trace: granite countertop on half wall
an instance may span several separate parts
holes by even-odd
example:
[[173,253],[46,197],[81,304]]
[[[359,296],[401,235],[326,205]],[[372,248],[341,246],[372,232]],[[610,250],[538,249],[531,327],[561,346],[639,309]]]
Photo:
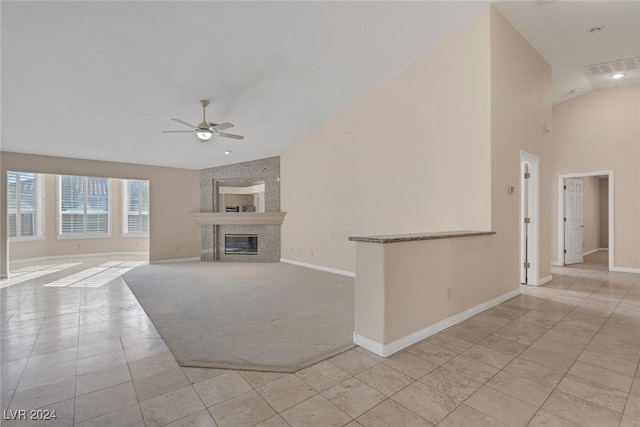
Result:
[[397,234],[387,235],[362,236],[348,237],[349,241],[375,243],[397,243],[414,241],[442,239],[478,236],[493,235],[497,233],[494,231],[483,231],[461,230],[454,231],[447,231],[423,233]]

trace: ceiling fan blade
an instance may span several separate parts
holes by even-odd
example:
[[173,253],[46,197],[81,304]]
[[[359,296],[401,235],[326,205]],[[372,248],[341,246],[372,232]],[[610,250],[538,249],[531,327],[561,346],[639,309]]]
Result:
[[217,135],[224,137],[241,140],[244,139],[244,136],[234,134],[218,132]]
[[163,133],[193,133],[193,131],[160,131]]
[[186,122],[182,120],[174,118],[170,119],[172,120],[182,124],[192,128],[195,129],[199,126],[197,126],[193,125]]
[[222,130],[230,128],[235,126],[231,123],[229,122],[225,122],[223,123],[211,126],[210,129],[213,130]]

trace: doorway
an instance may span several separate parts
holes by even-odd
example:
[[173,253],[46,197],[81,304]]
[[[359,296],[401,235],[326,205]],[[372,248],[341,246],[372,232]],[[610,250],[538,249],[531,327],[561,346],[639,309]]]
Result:
[[564,174],[559,175],[558,184],[558,261],[553,264],[560,266],[585,263],[586,257],[599,252],[607,251],[607,264],[609,271],[613,271],[614,267],[613,190],[613,171],[609,170],[591,172]]
[[520,155],[520,283],[530,285],[538,286],[539,284],[539,157],[521,150]]

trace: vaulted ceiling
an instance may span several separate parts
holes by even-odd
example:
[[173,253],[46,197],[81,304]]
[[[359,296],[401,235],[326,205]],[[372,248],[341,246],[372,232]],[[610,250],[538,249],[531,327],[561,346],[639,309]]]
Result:
[[[1,150],[197,169],[277,155],[315,130],[331,116],[407,66],[480,10],[487,2],[224,2],[220,1],[172,2],[20,2],[2,1],[2,119]],[[586,77],[582,65],[640,55],[638,2],[603,2],[597,9],[558,2],[502,2],[497,7],[553,65],[554,99],[561,102],[574,87],[583,92],[612,82]],[[220,138],[202,144],[189,133],[163,134],[160,130],[183,130],[171,117],[197,124],[201,119],[200,99],[210,99],[207,120],[220,123],[228,120],[237,126],[228,131],[245,135],[243,142]],[[603,25],[607,28],[599,34],[586,33],[586,26]],[[583,40],[584,35],[601,37]],[[626,47],[619,46],[626,36]]]
[[[552,66],[553,102],[558,103],[592,90],[623,85],[640,85],[640,1],[506,1],[494,4],[500,12]],[[610,68],[606,65],[600,67],[596,75],[586,66],[613,63]],[[622,79],[615,80],[609,76],[620,69],[625,75]]]

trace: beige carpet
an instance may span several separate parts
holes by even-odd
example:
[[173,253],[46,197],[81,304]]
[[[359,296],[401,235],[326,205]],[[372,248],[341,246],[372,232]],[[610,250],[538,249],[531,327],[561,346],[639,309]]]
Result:
[[141,266],[125,274],[124,278],[181,366],[293,372],[353,347],[352,338],[354,327],[354,279],[347,277],[281,263],[228,263],[193,262]]

